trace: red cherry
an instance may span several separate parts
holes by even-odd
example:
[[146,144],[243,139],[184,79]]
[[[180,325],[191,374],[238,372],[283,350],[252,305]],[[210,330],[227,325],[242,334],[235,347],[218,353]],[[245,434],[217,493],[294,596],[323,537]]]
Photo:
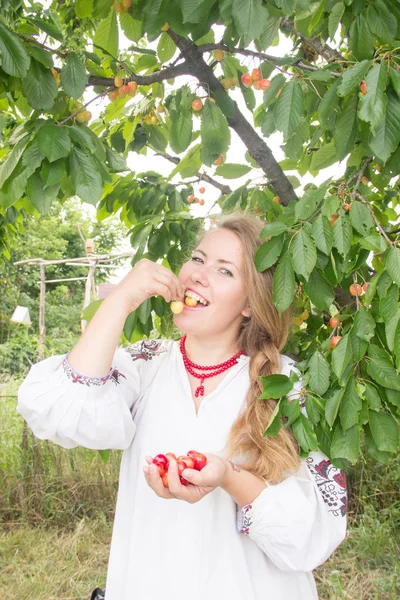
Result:
[[199,189],[199,193],[202,194],[205,192],[205,188],[204,187],[200,187]]
[[164,487],[168,487],[168,472],[165,472],[163,476],[162,475],[162,480]]
[[186,454],[190,457],[194,459],[194,469],[198,470],[199,471],[203,469],[207,462],[207,459],[205,455],[199,452],[192,450]]
[[331,343],[334,348],[339,342],[342,339],[341,336],[333,336],[331,339]]
[[153,460],[153,464],[157,464],[160,474],[161,478],[167,470],[168,468],[168,460],[166,456],[162,454],[158,454]]
[[177,460],[175,454],[173,453],[166,453],[165,455],[168,461],[168,465],[171,459]]
[[261,79],[261,73],[260,69],[255,68],[252,72],[252,79],[253,81],[257,81]]
[[199,99],[194,99],[192,103],[192,109],[195,111],[200,111],[202,108],[203,104],[201,100]]
[[339,324],[339,320],[336,318],[332,317],[329,322],[331,327],[334,328]]
[[268,79],[261,79],[259,82],[260,88],[263,90],[267,90],[269,87],[271,83],[272,82]]
[[251,87],[252,83],[252,77],[249,73],[245,73],[241,76],[241,80],[244,86],[247,87]]
[[367,86],[366,81],[362,81],[362,83],[360,85],[360,90],[363,95],[365,95],[367,92]]
[[190,468],[193,469],[194,467],[195,462],[193,458],[188,456],[187,456],[182,455],[177,458],[177,462],[183,462],[186,464],[186,468]]

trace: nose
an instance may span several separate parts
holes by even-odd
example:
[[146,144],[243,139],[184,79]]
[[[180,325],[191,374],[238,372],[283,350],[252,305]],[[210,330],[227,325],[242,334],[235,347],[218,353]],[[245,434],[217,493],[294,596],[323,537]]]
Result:
[[200,263],[196,262],[198,263],[192,263],[191,278],[193,282],[197,282],[202,284],[203,286],[207,287],[208,285],[208,280],[207,271],[204,264]]

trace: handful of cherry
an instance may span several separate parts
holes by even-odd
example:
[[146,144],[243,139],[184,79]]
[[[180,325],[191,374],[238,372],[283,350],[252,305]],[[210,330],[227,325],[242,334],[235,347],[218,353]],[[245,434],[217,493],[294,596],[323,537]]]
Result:
[[152,462],[157,465],[161,477],[165,488],[168,487],[168,471],[170,460],[172,459],[176,461],[178,466],[178,471],[180,479],[182,485],[189,485],[188,481],[182,477],[182,472],[187,468],[193,469],[201,471],[208,461],[205,455],[192,449],[186,456],[182,455],[177,458],[174,453],[159,454],[155,456]]

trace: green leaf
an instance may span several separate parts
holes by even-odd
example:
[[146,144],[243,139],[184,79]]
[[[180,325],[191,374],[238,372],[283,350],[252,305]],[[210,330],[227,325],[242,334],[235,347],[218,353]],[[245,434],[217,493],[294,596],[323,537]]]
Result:
[[400,378],[395,369],[389,362],[381,358],[373,358],[367,362],[367,372],[372,378],[375,382],[382,386],[386,388],[394,389],[400,392]]
[[385,327],[387,346],[392,354],[394,350],[395,334],[400,316],[400,309],[398,304],[395,311],[389,320],[386,322]]
[[336,150],[334,143],[328,143],[312,153],[311,164],[310,171],[317,171],[328,167],[337,162],[338,162],[338,158]]
[[313,222],[311,235],[314,240],[317,247],[320,251],[329,256],[330,255],[333,243],[333,230],[327,218],[320,214],[317,219]]
[[93,317],[103,302],[103,299],[99,300],[97,300],[92,302],[82,311],[81,316],[82,320],[90,321]]
[[364,307],[360,307],[360,308],[357,312],[354,322],[355,328],[355,332],[358,337],[363,340],[369,342],[372,337],[374,336],[376,324],[370,312],[367,311]]
[[363,203],[358,201],[353,200],[349,216],[351,224],[355,230],[359,232],[362,236],[366,236],[372,231],[370,230],[375,230],[375,223],[370,211],[367,206]]
[[296,283],[293,269],[289,253],[286,252],[279,261],[276,268],[273,278],[273,301],[280,314],[290,306],[293,300],[296,288]]
[[399,432],[397,423],[390,414],[382,412],[369,411],[369,424],[373,438],[379,450],[393,453],[398,451],[399,445]]
[[261,395],[258,399],[260,400],[264,399],[268,399],[272,398],[277,399],[282,397],[289,393],[292,389],[293,385],[290,379],[286,375],[280,374],[274,374],[266,376],[261,376],[260,379],[262,383],[263,387],[263,391]]
[[354,425],[345,431],[343,431],[342,427],[338,424],[335,429],[331,446],[331,459],[340,458],[347,459],[353,464],[357,461],[360,451],[360,433],[358,425]]
[[357,108],[357,100],[355,96],[351,96],[346,103],[336,120],[334,134],[334,141],[337,157],[341,162],[353,149],[358,133]]
[[100,199],[102,192],[102,181],[100,173],[96,166],[92,156],[75,147],[72,151],[71,166],[71,170],[72,181],[76,193],[83,201],[94,205],[95,206]]
[[341,82],[341,78],[337,78],[334,82],[328,89],[322,99],[318,107],[318,112],[321,125],[325,128],[328,120],[332,115],[338,112],[336,106],[338,102],[337,90]]
[[316,210],[323,199],[327,190],[327,188],[323,186],[319,188],[315,189],[308,189],[300,200],[296,202],[295,209],[295,215],[298,220],[305,220],[309,218]]
[[393,87],[393,88],[399,98],[400,96],[400,72],[398,71],[391,65],[390,70],[390,81]]
[[309,386],[311,390],[321,396],[328,390],[330,383],[330,372],[329,365],[324,356],[317,350],[310,359],[308,365],[310,375]]
[[53,106],[55,97],[57,96],[57,85],[51,71],[43,66],[43,65],[32,58],[29,70],[22,83],[22,90],[24,95],[28,101],[29,105],[38,110],[48,110]]
[[227,151],[230,143],[230,130],[226,118],[218,106],[209,100],[206,100],[202,112],[201,135],[203,144],[209,153],[217,154],[221,154]]
[[379,411],[382,405],[380,396],[378,392],[375,387],[371,383],[364,381],[365,389],[365,397],[367,402],[370,409],[375,411]]
[[290,247],[293,269],[299,274],[304,276],[307,281],[316,264],[317,257],[316,248],[314,242],[307,231],[303,227],[294,238]]
[[66,94],[76,99],[80,98],[82,95],[88,82],[88,77],[83,64],[79,58],[74,52],[71,52],[67,55],[65,63],[60,73],[62,85]]
[[147,322],[150,316],[151,312],[151,298],[149,298],[142,302],[141,304],[137,309],[138,318],[141,323],[145,325]]
[[365,75],[372,65],[372,61],[368,60],[363,60],[363,61],[350,68],[346,69],[340,80],[340,85],[337,90],[337,94],[340,96],[345,96],[349,94],[353,89],[358,87],[364,79]]
[[332,368],[334,372],[338,378],[340,380],[345,370],[352,360],[352,351],[351,342],[349,334],[345,334],[339,342],[336,347],[333,348],[332,355]]
[[170,174],[169,179],[173,178],[177,173],[181,174],[183,178],[195,176],[198,172],[201,166],[201,155],[200,157],[201,148],[200,144],[199,144],[189,149],[186,155],[180,161]]
[[211,10],[213,3],[214,5],[215,0],[182,0],[181,5],[182,3],[183,23],[191,22],[189,23],[201,23],[202,19],[206,17]]
[[232,15],[238,34],[245,39],[244,45],[257,38],[264,32],[268,22],[268,11],[262,4],[261,0],[247,0],[247,2],[243,2],[242,0],[233,0],[232,11]]
[[128,39],[137,43],[139,42],[143,35],[143,23],[141,20],[137,20],[131,17],[130,13],[120,13],[119,18],[121,27],[125,35]]
[[371,135],[369,142],[370,147],[373,153],[385,164],[396,149],[400,141],[400,98],[389,89],[387,97],[388,100],[386,110],[385,118],[377,126],[375,135]]
[[379,234],[373,234],[363,238],[359,239],[358,242],[361,247],[376,252],[380,253],[385,251],[386,247],[386,243],[383,237]]
[[362,403],[357,393],[356,382],[356,377],[351,376],[347,384],[341,400],[339,413],[341,425],[344,431],[350,428],[354,425],[358,423],[359,413],[362,407]]
[[398,285],[400,285],[400,248],[395,247],[391,247],[388,251],[387,255],[384,258],[384,264],[389,274],[393,280]]
[[225,163],[217,167],[214,174],[223,177],[227,179],[233,179],[241,177],[245,175],[250,172],[252,168],[246,165],[229,163]]
[[35,18],[29,17],[30,24],[34,25],[46,33],[51,37],[63,43],[64,43],[64,37],[62,32],[57,24],[56,24],[54,19],[50,20],[50,19],[46,20]]
[[52,163],[51,163],[46,160],[43,164],[40,174],[43,183],[45,187],[53,186],[59,183],[64,176],[66,176],[66,168],[64,159],[61,159]]
[[1,67],[4,72],[12,76],[22,78],[26,76],[30,63],[30,59],[23,45],[15,34],[11,33],[5,26],[4,24],[0,22],[0,45]]
[[118,154],[111,148],[106,145],[106,158],[108,163],[111,170],[115,172],[119,172],[128,170],[127,165],[123,157]]
[[339,2],[334,5],[329,16],[328,25],[329,36],[331,40],[333,40],[341,19],[343,15],[345,10],[345,6],[343,2]]
[[292,430],[295,437],[301,447],[305,452],[314,451],[318,451],[318,444],[316,436],[311,423],[304,414],[300,414],[299,418],[292,423]]
[[259,246],[255,254],[254,260],[256,267],[259,272],[262,272],[271,267],[277,260],[281,253],[285,236],[283,234],[278,236],[273,237],[268,241]]
[[117,57],[118,53],[119,38],[116,12],[112,9],[106,18],[99,23],[94,38],[94,43],[101,48],[105,50],[114,57]]
[[298,399],[292,400],[284,399],[281,403],[281,414],[285,417],[287,417],[287,421],[285,423],[286,427],[290,426],[296,419],[298,419],[301,413],[301,409],[300,404]]
[[350,27],[349,36],[349,48],[356,59],[360,61],[372,58],[374,50],[373,40],[369,26],[363,14],[361,12],[353,21]]
[[396,366],[399,371],[400,367],[400,320],[399,320],[396,327],[394,335],[394,340],[393,349],[396,359]]
[[392,42],[396,35],[397,29],[397,23],[396,16],[388,9],[386,4],[380,0],[376,0],[369,5],[366,13],[368,25],[373,33],[386,42]]
[[333,427],[335,421],[339,411],[340,404],[344,391],[344,389],[337,390],[327,399],[325,407],[325,414],[326,420],[330,427]]
[[71,144],[70,139],[66,132],[66,128],[57,126],[48,122],[40,128],[37,137],[39,148],[42,153],[48,159],[50,163],[69,155],[71,148]]
[[391,457],[390,453],[384,452],[379,451],[372,436],[369,425],[365,425],[365,440],[366,446],[368,453],[376,459],[376,460],[385,464],[389,464],[389,461]]
[[49,52],[38,46],[30,45],[32,46],[28,46],[27,50],[31,56],[39,62],[44,66],[48,68],[52,68],[54,66],[52,54]]
[[385,296],[380,299],[379,304],[379,309],[380,315],[385,323],[389,321],[397,310],[399,298],[399,288],[396,284],[392,284],[389,288]]
[[263,230],[261,232],[259,237],[262,239],[266,237],[273,237],[277,235],[279,235],[283,233],[287,230],[287,227],[285,223],[279,221],[275,221],[264,226]]
[[350,224],[349,217],[346,215],[340,217],[335,221],[333,229],[333,246],[337,248],[340,254],[346,256],[350,250],[352,241],[352,228]]
[[31,203],[43,214],[47,214],[51,207],[52,202],[57,196],[60,186],[59,184],[54,185],[49,187],[45,187],[38,172],[36,172],[28,179],[27,186],[27,196]]
[[283,88],[286,82],[286,80],[283,74],[279,73],[278,75],[274,76],[271,80],[270,86],[264,91],[263,100],[263,104],[267,109],[271,103],[275,101],[277,92],[278,93],[279,89]]
[[370,123],[372,133],[375,133],[377,125],[385,118],[386,107],[387,103],[387,96],[385,93],[387,82],[387,66],[384,60],[379,64],[375,64],[368,73],[365,80],[367,85],[366,94],[361,96],[359,103],[358,113],[360,119]]
[[279,97],[275,105],[274,112],[276,123],[276,128],[282,132],[285,141],[293,135],[303,119],[304,109],[304,98],[303,89],[295,76],[284,88]]
[[169,61],[174,55],[176,51],[176,44],[168,34],[167,32],[163,32],[160,37],[157,47],[157,52],[159,59],[161,63],[165,63]]
[[93,0],[76,0],[75,5],[75,12],[77,17],[80,18],[85,18],[91,16],[93,11]]
[[0,166],[0,190],[3,186],[3,185],[13,172],[17,165],[23,153],[25,148],[30,140],[31,134],[27,134],[20,139],[14,147],[12,151],[8,154],[4,162]]
[[179,154],[186,150],[191,143],[193,130],[193,118],[191,112],[182,109],[177,118],[173,120],[171,125],[169,142],[173,151]]
[[315,306],[321,310],[328,310],[334,300],[334,293],[332,289],[332,285],[327,281],[319,269],[315,268],[312,272],[307,282],[304,282],[304,290],[307,295]]
[[267,427],[263,434],[263,438],[267,435],[271,437],[277,436],[281,428],[282,423],[281,423],[279,411],[280,411],[280,399],[277,403],[271,416]]

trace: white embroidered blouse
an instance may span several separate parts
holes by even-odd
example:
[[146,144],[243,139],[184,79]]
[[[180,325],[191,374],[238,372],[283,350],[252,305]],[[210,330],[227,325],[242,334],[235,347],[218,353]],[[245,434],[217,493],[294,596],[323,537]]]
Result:
[[[106,584],[106,600],[259,600],[312,600],[318,598],[312,570],[325,561],[346,536],[346,499],[345,476],[321,453],[314,453],[302,462],[298,472],[277,485],[267,486],[253,502],[240,510],[229,494],[219,487],[195,504],[159,498],[147,484],[142,469],[146,463],[145,456],[169,452],[181,455],[192,449],[221,455],[231,426],[245,405],[245,398],[249,386],[248,357],[242,356],[213,392],[203,398],[197,415],[178,342],[161,339],[142,341],[116,351],[111,371],[104,377],[89,377],[76,373],[69,364],[67,356],[53,356],[34,365],[19,389],[18,410],[38,438],[51,440],[62,447],[71,448],[81,445],[93,449],[123,449],[117,502]],[[281,354],[281,373],[288,375],[295,367],[292,359]],[[290,398],[299,395],[301,381],[295,383]]]

